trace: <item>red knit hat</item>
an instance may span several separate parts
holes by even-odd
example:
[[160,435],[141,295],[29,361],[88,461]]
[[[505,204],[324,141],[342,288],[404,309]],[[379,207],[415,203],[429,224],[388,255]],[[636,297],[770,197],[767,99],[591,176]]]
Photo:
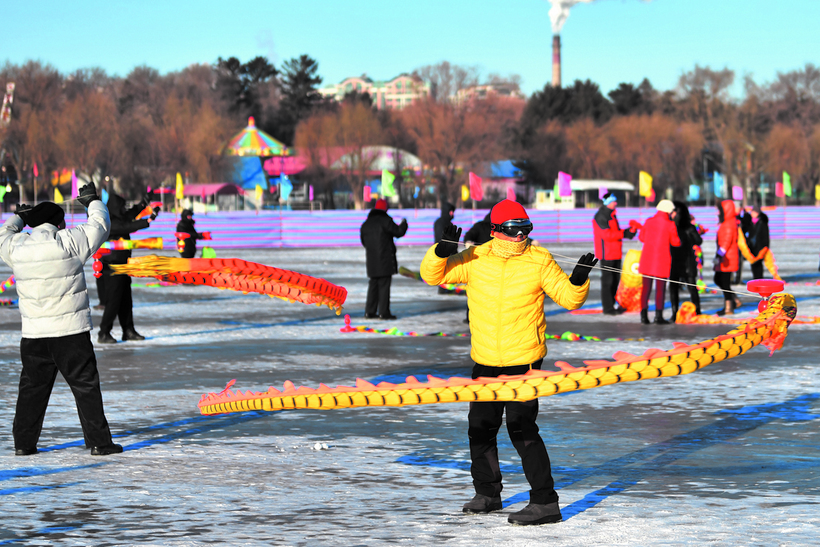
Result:
[[378,210],[385,211],[389,210],[388,209],[388,204],[387,200],[383,199],[378,199],[375,204],[374,208]]
[[506,221],[516,219],[530,219],[522,205],[517,202],[507,199],[505,199],[494,206],[491,211],[491,216],[490,220],[492,224],[501,224]]

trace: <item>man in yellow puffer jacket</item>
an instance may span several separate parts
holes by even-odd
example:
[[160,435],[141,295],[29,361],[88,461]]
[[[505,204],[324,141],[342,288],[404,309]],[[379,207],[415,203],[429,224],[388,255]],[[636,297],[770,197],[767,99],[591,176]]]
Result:
[[[421,264],[421,276],[429,284],[466,283],[472,340],[473,378],[524,374],[531,369],[540,369],[547,350],[545,343],[546,322],[543,309],[545,295],[566,309],[577,309],[585,303],[589,290],[588,273],[597,261],[591,252],[580,259],[571,276],[566,275],[547,250],[531,246],[528,236],[533,226],[524,208],[512,200],[503,200],[491,210],[492,240],[485,245],[472,247],[451,256],[457,245],[461,230],[455,226],[448,227],[439,243],[428,250]],[[506,408],[509,435],[522,460],[525,475],[531,487],[530,502],[525,509],[510,515],[508,522],[515,524],[541,524],[557,522],[562,519],[551,473],[548,454],[537,427],[538,399],[526,402],[471,402],[468,418],[473,482],[476,496],[462,508],[465,513],[488,513],[502,508],[500,493],[502,489],[496,437]]]

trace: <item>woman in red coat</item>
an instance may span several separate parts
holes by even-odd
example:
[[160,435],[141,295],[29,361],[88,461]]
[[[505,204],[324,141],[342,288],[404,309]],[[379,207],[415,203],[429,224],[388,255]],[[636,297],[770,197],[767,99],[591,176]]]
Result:
[[738,238],[738,227],[734,202],[730,200],[724,200],[718,206],[718,217],[720,223],[717,234],[717,249],[714,261],[714,268],[715,272],[714,281],[724,292],[724,310],[720,311],[717,315],[733,314],[735,308],[740,306],[740,302],[731,291],[731,273],[738,271],[739,265]]
[[[675,211],[674,204],[669,200],[661,200],[656,207],[658,212],[644,223],[639,239],[644,243],[639,264],[639,271],[642,275],[655,277],[655,286],[656,290],[655,299],[655,314],[654,323],[659,324],[668,324],[663,315],[666,281],[670,274],[672,258],[671,253],[671,246],[680,247],[680,241],[674,221]],[[649,325],[648,312],[648,303],[652,287],[652,279],[644,276],[641,297],[641,322]]]

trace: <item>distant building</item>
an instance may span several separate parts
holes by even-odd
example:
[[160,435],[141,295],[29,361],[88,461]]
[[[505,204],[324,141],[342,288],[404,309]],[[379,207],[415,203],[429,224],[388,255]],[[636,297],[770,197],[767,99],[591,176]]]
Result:
[[459,90],[451,99],[455,103],[459,105],[472,100],[480,100],[485,99],[491,96],[515,98],[524,100],[525,96],[521,93],[517,84],[510,82],[501,82],[470,86]]
[[333,98],[338,101],[342,100],[345,95],[354,91],[361,93],[368,93],[371,97],[375,106],[379,109],[401,109],[422,98],[429,96],[430,86],[419,78],[403,73],[388,81],[375,81],[365,75],[358,77],[348,77],[338,84],[318,89],[322,96]]

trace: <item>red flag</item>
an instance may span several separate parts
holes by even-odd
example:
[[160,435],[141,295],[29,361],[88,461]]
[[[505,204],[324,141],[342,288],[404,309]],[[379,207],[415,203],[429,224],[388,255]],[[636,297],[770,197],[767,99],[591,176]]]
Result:
[[475,201],[481,201],[483,197],[482,179],[476,175],[472,172],[469,173],[470,196]]
[[364,202],[370,202],[371,200],[371,189],[369,185],[365,185],[363,189],[363,196]]

